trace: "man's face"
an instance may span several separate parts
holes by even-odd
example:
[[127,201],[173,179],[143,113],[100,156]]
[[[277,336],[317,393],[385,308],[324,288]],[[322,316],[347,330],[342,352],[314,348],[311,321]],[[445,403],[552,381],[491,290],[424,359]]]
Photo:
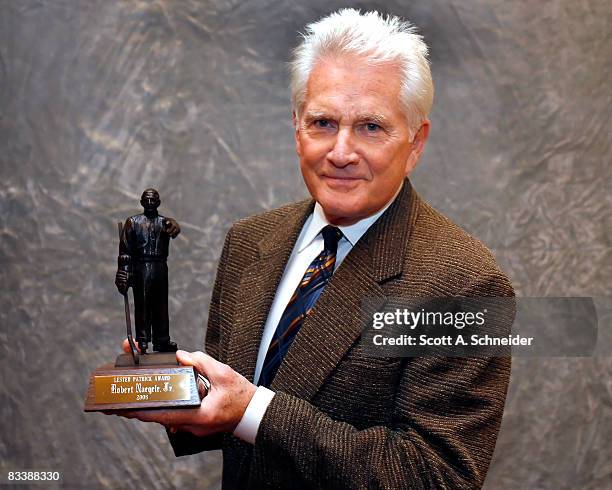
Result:
[[155,192],[148,192],[148,191],[142,194],[141,200],[141,204],[145,210],[150,211],[157,209],[160,204],[160,200],[159,195]]
[[421,153],[428,134],[429,122],[423,123],[412,144],[412,135],[399,101],[401,82],[399,66],[392,63],[368,65],[361,59],[353,57],[335,58],[320,60],[310,74],[307,86],[307,96],[296,125],[296,147],[304,180],[311,195],[322,207],[329,221],[338,225],[348,225],[375,213],[391,200],[405,178],[414,168]]

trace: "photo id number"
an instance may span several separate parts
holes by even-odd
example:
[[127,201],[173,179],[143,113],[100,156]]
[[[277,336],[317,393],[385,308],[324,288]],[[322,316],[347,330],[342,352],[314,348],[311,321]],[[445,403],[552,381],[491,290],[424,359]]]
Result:
[[48,481],[49,482],[56,482],[60,480],[60,472],[56,471],[33,471],[25,470],[23,471],[8,471],[5,475],[4,482],[11,482],[15,483],[22,482],[31,482],[35,481],[42,482]]

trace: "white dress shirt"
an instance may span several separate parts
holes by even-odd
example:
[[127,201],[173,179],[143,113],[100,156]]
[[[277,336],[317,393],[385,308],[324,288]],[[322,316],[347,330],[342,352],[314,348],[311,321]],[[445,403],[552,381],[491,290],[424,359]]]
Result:
[[[253,383],[257,384],[260,376],[267,352],[277,326],[289,301],[302,279],[304,274],[311,263],[323,250],[324,241],[321,232],[324,227],[330,224],[327,219],[320,204],[316,203],[312,214],[307,218],[288,261],[279,285],[265,324],[259,349]],[[259,386],[245,411],[241,420],[234,430],[234,435],[247,442],[254,444],[259,426],[265,412],[275,393],[266,387]],[[348,226],[338,226],[343,235],[338,244],[334,271],[338,268],[353,247],[375,221],[380,217],[393,201],[399,192],[400,187],[393,198],[377,213]]]

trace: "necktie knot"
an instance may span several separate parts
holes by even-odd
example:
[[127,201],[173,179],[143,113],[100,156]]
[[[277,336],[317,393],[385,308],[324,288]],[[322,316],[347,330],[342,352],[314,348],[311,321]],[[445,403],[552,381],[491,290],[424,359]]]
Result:
[[322,229],[321,233],[323,237],[324,241],[324,250],[330,252],[335,255],[336,254],[339,240],[341,239],[343,235],[340,229],[331,225],[327,225]]

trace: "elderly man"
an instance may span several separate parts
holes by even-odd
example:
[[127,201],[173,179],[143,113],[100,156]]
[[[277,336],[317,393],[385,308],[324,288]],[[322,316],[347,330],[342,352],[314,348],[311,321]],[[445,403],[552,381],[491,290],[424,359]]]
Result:
[[487,249],[423,201],[407,179],[419,160],[429,133],[433,87],[424,43],[411,26],[397,18],[345,9],[310,24],[292,62],[292,90],[296,147],[304,180],[312,198],[236,222],[228,233],[217,272],[206,336],[206,353],[176,352],[180,363],[194,366],[211,380],[212,387],[198,410],[134,412],[127,416],[165,424],[177,456],[222,447],[224,456],[223,488],[472,488],[482,485],[492,455],[503,410],[510,369],[508,358],[376,358],[368,356],[359,340],[365,324],[361,301],[391,297],[455,296],[512,296],[512,288]]

